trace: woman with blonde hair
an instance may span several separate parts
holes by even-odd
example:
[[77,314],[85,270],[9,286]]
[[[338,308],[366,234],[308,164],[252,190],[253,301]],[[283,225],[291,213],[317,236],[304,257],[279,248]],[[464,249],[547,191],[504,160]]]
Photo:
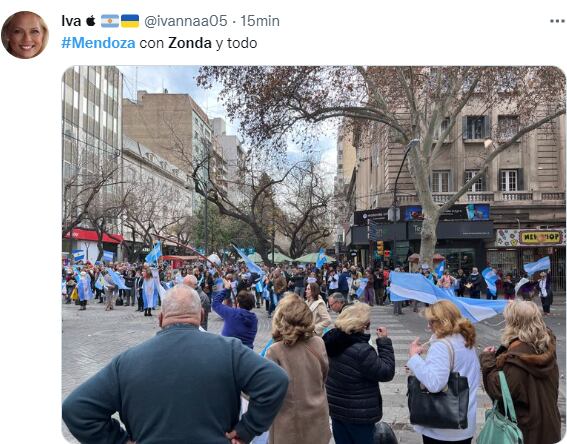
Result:
[[329,376],[326,384],[330,415],[332,419],[333,436],[336,444],[373,444],[375,423],[382,418],[382,400],[378,382],[385,382],[393,380],[395,369],[395,358],[391,339],[387,337],[386,327],[377,327],[376,351],[369,343],[370,334],[365,332],[370,328],[370,307],[366,304],[358,302],[344,308],[335,322],[336,327],[323,336],[330,362]]
[[267,351],[266,357],[284,369],[289,377],[288,390],[282,406],[269,431],[269,440],[270,444],[287,443],[303,443],[328,444],[331,437],[329,426],[329,413],[325,389],[325,382],[328,371],[328,360],[323,340],[314,334],[313,315],[301,297],[292,292],[286,292],[277,306],[272,323],[272,335],[274,342]]
[[322,336],[325,329],[327,327],[331,324],[331,318],[324,302],[320,296],[319,285],[315,282],[307,284],[305,293],[306,295],[306,302],[314,317],[314,321],[315,335]]
[[43,19],[38,15],[29,11],[20,11],[9,17],[5,22],[2,28],[1,36],[3,45],[8,52],[15,57],[23,59],[27,59],[32,58],[40,54],[44,49],[48,40],[48,29]]
[[474,348],[476,336],[475,328],[469,320],[463,317],[455,304],[446,300],[441,300],[424,309],[424,313],[429,328],[433,333],[430,339],[430,345],[425,359],[420,356],[424,349],[417,338],[409,345],[409,359],[406,365],[430,393],[438,393],[447,385],[451,371],[459,373],[461,377],[467,377],[469,390],[469,399],[466,429],[442,429],[420,425],[414,425],[414,429],[423,436],[423,444],[449,442],[465,444],[470,444],[476,428],[477,389],[480,383],[480,368],[479,361]]
[[487,393],[494,401],[502,399],[498,372],[503,370],[512,397],[519,427],[523,433],[524,443],[552,444],[561,440],[561,421],[558,404],[559,373],[556,354],[556,342],[555,337],[545,324],[542,314],[535,302],[515,300],[508,303],[504,311],[505,326],[501,338],[502,344],[497,351],[494,347],[486,347],[480,357],[484,386]]

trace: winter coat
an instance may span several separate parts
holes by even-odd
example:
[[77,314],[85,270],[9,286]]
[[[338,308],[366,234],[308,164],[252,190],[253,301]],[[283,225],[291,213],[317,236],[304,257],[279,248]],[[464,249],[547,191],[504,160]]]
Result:
[[498,373],[499,369],[504,372],[514,405],[519,426],[522,431],[525,444],[549,444],[559,442],[561,438],[561,420],[558,405],[559,372],[557,363],[555,338],[551,332],[553,339],[548,350],[541,354],[536,354],[531,346],[518,340],[512,343],[508,349],[502,347],[495,353],[483,352],[480,357],[484,386],[487,393],[493,400],[501,398],[501,392]]
[[315,328],[315,332],[318,336],[322,336],[325,328],[331,324],[331,318],[324,301],[320,297],[318,299],[312,302],[308,302],[309,308],[313,314],[313,321]]
[[284,275],[280,275],[279,277],[274,279],[273,284],[273,289],[276,294],[281,294],[285,291],[287,287],[287,283],[285,277],[282,276]]
[[285,400],[270,429],[269,439],[270,444],[297,443],[322,444],[328,444],[331,437],[329,425],[329,408],[326,395],[325,386],[329,365],[324,343],[319,337],[312,337],[306,340],[300,340],[292,346],[286,345],[282,342],[276,342],[267,350],[266,357],[274,362],[284,369],[289,378],[289,384]]
[[471,274],[469,276],[468,282],[472,284],[471,291],[480,290],[481,283],[482,281],[480,273],[479,273],[475,275]]
[[331,418],[347,423],[362,424],[374,423],[382,419],[382,400],[378,382],[385,382],[393,380],[395,369],[395,359],[391,339],[386,337],[376,339],[377,351],[368,343],[371,335],[362,333],[347,334],[335,328],[323,336],[330,364],[329,374],[326,385],[330,414]]

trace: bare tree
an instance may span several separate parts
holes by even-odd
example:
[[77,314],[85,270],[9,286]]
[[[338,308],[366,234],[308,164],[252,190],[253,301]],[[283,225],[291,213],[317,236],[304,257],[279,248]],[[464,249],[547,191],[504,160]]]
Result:
[[[357,125],[376,124],[383,129],[389,143],[408,147],[412,140],[418,141],[408,153],[408,169],[425,217],[421,234],[421,261],[430,262],[436,243],[436,228],[440,215],[454,204],[486,171],[492,160],[526,134],[552,122],[565,113],[565,78],[559,69],[548,67],[392,67],[202,67],[197,83],[208,88],[218,81],[223,86],[220,95],[230,118],[239,120],[241,131],[255,148],[282,153],[289,137],[309,147],[320,130],[320,122],[347,119]],[[474,109],[479,114],[496,106],[503,107],[517,117],[517,126],[507,133],[505,138],[487,143],[487,150],[478,163],[479,171],[463,185],[442,205],[436,204],[429,184],[433,163],[442,150],[465,107]]]

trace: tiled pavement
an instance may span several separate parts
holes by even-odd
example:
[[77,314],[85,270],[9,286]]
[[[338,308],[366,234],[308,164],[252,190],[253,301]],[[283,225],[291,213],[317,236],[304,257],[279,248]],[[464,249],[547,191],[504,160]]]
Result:
[[[152,336],[158,331],[157,316],[145,317],[130,307],[116,307],[114,311],[105,312],[102,304],[94,303],[88,305],[87,310],[81,312],[76,305],[62,305],[62,392],[63,398],[75,387],[97,371],[119,353],[139,343]],[[406,307],[404,316],[393,316],[391,306],[373,307],[372,314],[372,331],[379,325],[387,326],[394,345],[396,356],[396,375],[392,382],[380,384],[383,400],[384,420],[393,426],[400,444],[421,443],[421,437],[415,433],[409,423],[406,396],[406,374],[404,365],[407,360],[408,345],[417,335],[425,339],[428,335],[424,329],[425,321]],[[479,348],[489,345],[497,344],[501,318],[495,318],[489,322],[477,325]],[[259,319],[258,333],[255,343],[255,350],[259,352],[269,339],[271,325],[264,309],[255,309]],[[481,387],[478,394],[477,431],[484,421],[484,412],[490,405],[490,400]],[[555,306],[559,311],[556,315],[561,332],[556,331],[560,344],[564,344],[565,332],[565,307],[564,300]],[[218,333],[222,327],[222,320],[212,312],[209,318],[209,331]],[[562,379],[562,392],[560,399],[563,420],[565,424],[565,412],[564,379]],[[62,434],[71,442],[76,442],[64,425]],[[561,374],[565,373],[565,358],[564,353],[560,359]]]

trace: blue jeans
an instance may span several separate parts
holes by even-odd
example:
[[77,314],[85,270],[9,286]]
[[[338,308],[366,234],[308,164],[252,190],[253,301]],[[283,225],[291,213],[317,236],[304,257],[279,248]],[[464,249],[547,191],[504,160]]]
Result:
[[278,302],[281,300],[282,294],[274,293],[276,292],[271,292],[270,296],[270,302],[269,307],[268,314],[271,315],[277,306]]
[[332,418],[332,426],[333,436],[336,444],[374,444],[375,423],[363,424],[346,423]]

